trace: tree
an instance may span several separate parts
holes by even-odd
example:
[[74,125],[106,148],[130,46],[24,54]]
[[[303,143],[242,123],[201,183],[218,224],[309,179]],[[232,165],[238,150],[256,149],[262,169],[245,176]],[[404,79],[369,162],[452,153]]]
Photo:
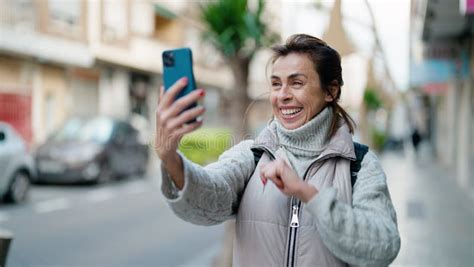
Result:
[[[241,120],[245,112],[251,101],[247,91],[248,86],[249,66],[255,54],[260,48],[271,45],[277,39],[276,35],[270,32],[262,19],[262,15],[264,7],[264,0],[258,0],[256,10],[250,10],[247,0],[216,0],[200,5],[201,13],[201,19],[207,28],[203,36],[205,40],[210,41],[217,50],[220,51],[224,59],[231,69],[234,77],[234,83],[232,93],[232,99],[230,109],[232,116],[231,122],[233,126],[234,133],[239,139],[244,137],[248,130],[247,120]],[[233,233],[235,229],[234,223],[227,223],[223,249],[219,258],[217,266],[232,266],[232,247]]]
[[211,42],[216,49],[222,53],[224,59],[231,69],[234,77],[234,83],[231,97],[232,99],[230,109],[233,119],[232,124],[234,128],[234,133],[241,137],[247,133],[248,129],[247,120],[241,126],[241,119],[245,112],[251,101],[247,91],[248,86],[249,66],[255,54],[260,48],[268,46],[277,40],[277,36],[269,31],[267,25],[263,22],[262,17],[264,6],[264,0],[258,0],[257,6],[254,11],[249,8],[247,0],[215,0],[200,5],[201,13],[201,19],[207,28],[203,35],[204,39]]

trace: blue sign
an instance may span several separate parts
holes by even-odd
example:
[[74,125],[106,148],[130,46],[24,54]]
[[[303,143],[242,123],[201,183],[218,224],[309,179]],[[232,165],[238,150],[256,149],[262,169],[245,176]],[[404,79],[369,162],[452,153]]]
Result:
[[456,79],[463,79],[469,77],[469,62],[468,57],[466,53],[461,53],[460,59],[455,61],[456,60],[442,59],[426,59],[419,63],[418,64],[412,61],[410,64],[410,86],[421,86],[427,84],[440,83],[444,83]]

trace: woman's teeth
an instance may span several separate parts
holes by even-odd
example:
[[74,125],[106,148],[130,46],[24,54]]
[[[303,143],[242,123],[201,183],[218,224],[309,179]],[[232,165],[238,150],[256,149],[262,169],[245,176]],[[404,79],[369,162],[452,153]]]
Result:
[[303,109],[301,108],[296,108],[292,109],[282,109],[281,111],[283,115],[293,115],[301,111]]

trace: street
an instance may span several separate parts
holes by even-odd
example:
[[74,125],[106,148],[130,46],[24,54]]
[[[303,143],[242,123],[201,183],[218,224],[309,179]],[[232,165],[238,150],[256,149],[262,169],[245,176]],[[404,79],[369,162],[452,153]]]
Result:
[[209,265],[218,251],[223,231],[223,226],[207,227],[195,226],[185,222],[176,217],[167,206],[159,190],[159,182],[150,180],[133,179],[100,186],[75,185],[71,186],[45,185],[34,185],[26,203],[18,205],[1,204],[0,209],[0,229],[7,229],[15,234],[11,245],[7,263],[8,267],[59,266],[182,266]]

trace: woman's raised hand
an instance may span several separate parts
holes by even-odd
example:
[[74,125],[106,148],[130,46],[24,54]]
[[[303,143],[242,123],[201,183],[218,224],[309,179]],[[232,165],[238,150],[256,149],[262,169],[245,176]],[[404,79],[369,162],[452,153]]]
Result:
[[[202,120],[197,120],[197,118],[205,112],[205,108],[201,106],[197,106],[187,110],[184,110],[193,103],[204,97],[205,93],[204,89],[198,89],[176,100],[175,99],[181,90],[186,86],[188,81],[187,78],[180,78],[170,89],[165,92],[163,86],[160,89],[160,95],[156,112],[155,150],[162,161],[166,162],[166,161],[175,159],[178,157],[177,150],[180,140],[185,134],[195,130],[202,125]],[[191,124],[186,122],[194,121]]]
[[314,197],[319,191],[313,186],[303,181],[291,167],[282,159],[277,159],[266,164],[260,168],[260,177],[265,186],[269,179],[279,188],[281,192],[288,196],[293,196],[297,198],[306,203]]

